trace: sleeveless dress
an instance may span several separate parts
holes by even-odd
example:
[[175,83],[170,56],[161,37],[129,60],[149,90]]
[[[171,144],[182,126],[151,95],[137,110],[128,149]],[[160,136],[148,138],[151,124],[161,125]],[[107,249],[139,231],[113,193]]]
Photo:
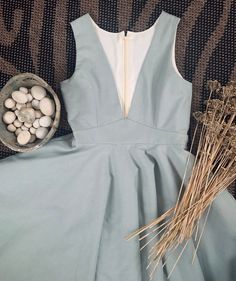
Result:
[[[191,104],[192,84],[181,76],[176,67],[174,56],[174,48],[176,32],[180,18],[163,11],[152,27],[142,32],[110,33],[98,27],[88,13],[71,22],[77,51],[75,71],[70,78],[60,83],[68,117],[73,133],[53,139],[43,147],[35,151],[16,154],[0,161],[0,280],[11,281],[149,281],[147,268],[147,250],[140,252],[140,242],[137,238],[126,242],[124,236],[154,219],[175,204],[189,153],[186,149]],[[178,281],[231,281],[236,280],[236,201],[228,191],[224,191],[217,197],[212,206],[194,264],[190,263],[196,243],[192,239],[169,280]],[[178,254],[174,252],[168,259],[164,268],[160,265],[154,276],[153,281],[166,281]]]

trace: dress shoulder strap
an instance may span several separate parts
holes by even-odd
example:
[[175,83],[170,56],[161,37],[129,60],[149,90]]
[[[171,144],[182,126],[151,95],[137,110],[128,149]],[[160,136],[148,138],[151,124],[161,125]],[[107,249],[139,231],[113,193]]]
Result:
[[[92,38],[89,27],[87,23],[88,19],[88,14],[85,14],[70,22],[69,23],[71,27],[73,33],[73,37],[75,42],[76,52],[75,67],[75,71],[79,68],[80,62],[80,55],[77,54],[83,54],[85,49],[86,51],[86,48],[88,52],[89,48],[87,48],[93,44],[93,42],[91,42]],[[81,51],[83,48],[83,52],[81,52]]]

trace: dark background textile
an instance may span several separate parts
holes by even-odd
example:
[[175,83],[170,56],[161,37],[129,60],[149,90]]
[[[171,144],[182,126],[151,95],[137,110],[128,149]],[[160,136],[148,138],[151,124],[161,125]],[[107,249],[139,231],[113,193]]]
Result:
[[[0,89],[14,75],[24,72],[32,72],[40,76],[50,84],[58,94],[62,104],[62,116],[59,128],[54,137],[69,134],[71,130],[67,122],[66,114],[59,86],[59,82],[68,78],[73,74],[75,63],[75,42],[69,22],[88,12],[101,28],[112,32],[116,32],[127,29],[134,31],[141,31],[151,26],[159,15],[162,10],[182,18],[177,30],[176,49],[176,60],[177,66],[183,77],[193,83],[192,112],[203,109],[203,101],[207,98],[209,93],[206,87],[207,79],[216,79],[224,84],[231,80],[236,79],[236,0],[184,0],[180,1],[160,0],[129,0],[125,1],[115,0],[106,1],[100,0],[32,0],[24,1],[0,0]],[[0,159],[15,153],[4,146],[0,143]],[[189,133],[189,144],[191,143],[195,122],[192,117]],[[234,185],[228,189],[236,196],[236,190]],[[195,145],[193,153],[197,150]]]

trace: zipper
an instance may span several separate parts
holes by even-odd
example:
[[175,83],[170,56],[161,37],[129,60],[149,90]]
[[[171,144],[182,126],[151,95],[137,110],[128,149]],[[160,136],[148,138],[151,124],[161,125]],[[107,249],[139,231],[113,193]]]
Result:
[[127,53],[126,47],[127,41],[127,30],[124,31],[123,44],[123,69],[124,67],[123,76],[123,84],[124,82],[123,89],[123,112],[124,118],[127,118],[126,107],[127,85]]

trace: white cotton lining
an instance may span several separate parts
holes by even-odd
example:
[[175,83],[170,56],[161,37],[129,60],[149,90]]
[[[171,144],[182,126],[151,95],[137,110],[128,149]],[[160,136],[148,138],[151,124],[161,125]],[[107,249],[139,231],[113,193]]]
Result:
[[[140,36],[139,32],[134,32],[128,31],[126,37],[124,36],[124,32],[115,33],[105,32],[101,31],[101,29],[96,28],[98,36],[102,45],[106,55],[113,74],[117,89],[120,102],[122,108],[126,107],[126,112],[129,110],[135,89],[137,80],[143,63],[145,59],[153,37],[154,33],[154,28],[151,28],[142,32],[142,36]],[[125,68],[126,79],[125,80],[124,73]],[[126,61],[124,61],[124,56],[126,57]],[[126,80],[126,88],[124,84],[124,83]],[[125,98],[124,95],[124,87],[125,88]],[[126,40],[126,43],[123,41]],[[124,50],[126,53],[125,55]]]
[[[110,32],[100,28],[92,19],[92,23],[94,26],[103,49],[106,56],[115,81],[119,99],[122,110],[126,107],[126,112],[128,112],[131,104],[137,82],[138,77],[140,73],[141,68],[151,44],[154,34],[155,28],[158,22],[159,17],[154,24],[146,30],[138,32],[128,31],[126,38],[124,32],[125,31],[117,32]],[[185,81],[189,82],[183,78],[177,67],[175,57],[175,46],[177,29],[176,29],[173,42],[172,49],[172,65],[175,72]],[[124,45],[125,47],[126,54],[124,53]],[[126,41],[125,45],[124,44],[124,39]],[[124,55],[126,59],[124,62]],[[126,76],[124,78],[124,71]]]

